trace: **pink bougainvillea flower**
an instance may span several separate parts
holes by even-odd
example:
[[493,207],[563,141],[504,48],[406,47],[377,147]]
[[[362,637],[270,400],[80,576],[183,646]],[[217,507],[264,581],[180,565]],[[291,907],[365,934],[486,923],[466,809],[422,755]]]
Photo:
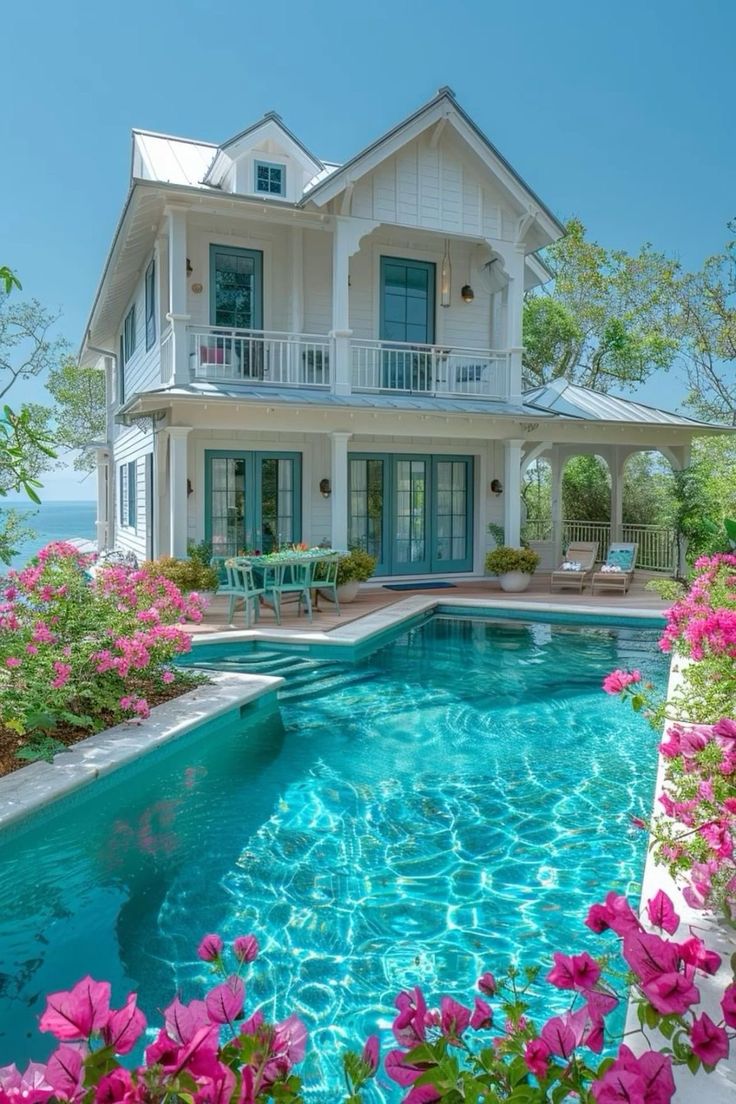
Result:
[[609,928],[621,937],[630,930],[641,930],[641,925],[637,916],[626,898],[613,892],[608,892],[604,904],[597,903],[590,907],[585,924],[595,932],[601,932]]
[[301,1062],[306,1051],[307,1029],[302,1020],[296,1015],[292,1015],[275,1024],[272,1045],[272,1050],[275,1055],[283,1055],[291,1065]]
[[493,974],[489,972],[485,972],[477,981],[477,986],[486,996],[494,996],[497,987],[495,978]]
[[182,1004],[176,997],[173,1002],[164,1010],[164,1020],[165,1030],[171,1040],[180,1046],[188,1045],[202,1027],[212,1027],[205,1001],[199,1000],[193,1000],[187,1005]]
[[700,992],[693,982],[694,971],[692,967],[686,967],[684,973],[672,972],[662,974],[642,986],[642,991],[654,1008],[663,1015],[676,1014],[681,1015],[700,1000]]
[[617,1058],[600,1079],[592,1083],[591,1090],[597,1104],[670,1104],[675,1091],[670,1058],[657,1052],[649,1051],[637,1058],[625,1044],[621,1044]]
[[144,1099],[145,1086],[134,1083],[131,1072],[124,1068],[118,1068],[101,1078],[96,1087],[94,1098],[95,1104],[136,1104]]
[[427,1067],[419,1065],[413,1065],[405,1061],[405,1051],[395,1049],[388,1052],[384,1061],[384,1069],[391,1080],[404,1087],[412,1085]]
[[680,919],[674,908],[672,901],[663,890],[659,890],[647,903],[647,914],[651,923],[670,934],[674,934],[678,927]]
[[442,1099],[441,1094],[437,1088],[430,1084],[425,1084],[420,1086],[414,1085],[405,1098],[403,1104],[434,1104]]
[[531,1073],[539,1079],[544,1078],[548,1072],[549,1064],[550,1051],[543,1039],[531,1039],[525,1045],[523,1055],[524,1062]]
[[416,986],[413,990],[400,992],[395,999],[395,1006],[398,1010],[398,1014],[393,1023],[392,1030],[397,1041],[401,1046],[412,1047],[426,1038],[425,1019],[427,1009],[425,999],[420,989]]
[[111,1046],[116,1054],[127,1054],[132,1050],[145,1028],[147,1023],[145,1015],[137,1006],[137,995],[131,991],[128,995],[125,1005],[120,1010],[112,1010],[102,1032],[106,1045]]
[[54,1090],[47,1078],[47,1067],[40,1063],[30,1062],[24,1072],[20,1073],[15,1065],[0,1067],[0,1101],[6,1104],[41,1104],[49,1099],[53,1094]]
[[637,670],[629,672],[621,669],[616,669],[606,676],[602,684],[605,692],[612,695],[616,695],[621,693],[631,685],[641,680],[641,673]]
[[108,1020],[111,989],[109,982],[95,982],[90,976],[86,976],[69,991],[62,991],[48,995],[46,1009],[40,1018],[39,1025],[41,1030],[50,1032],[57,1038],[63,1041],[88,1039],[93,1032],[100,1031]]
[[569,1016],[557,1016],[549,1019],[541,1029],[541,1038],[547,1047],[550,1053],[565,1059],[570,1058],[578,1042],[575,1031],[569,1021]]
[[364,1063],[373,1074],[377,1071],[379,1063],[379,1040],[377,1035],[371,1035],[366,1039],[361,1056]]
[[729,1056],[729,1041],[728,1036],[724,1028],[716,1025],[704,1011],[700,1016],[694,1019],[690,1032],[690,1039],[693,1052],[707,1065],[714,1066],[721,1060]]
[[736,1028],[736,982],[729,984],[725,990],[721,1002],[721,1008],[726,1025]]
[[71,1101],[83,1094],[84,1069],[84,1056],[81,1050],[76,1047],[66,1045],[62,1045],[49,1058],[46,1069],[46,1079],[53,1087],[55,1096]]
[[22,659],[18,657],[14,656],[8,656],[5,661],[6,666],[11,669],[17,668],[22,665]]
[[233,946],[233,951],[239,962],[248,963],[252,962],[257,958],[259,950],[258,940],[252,935],[238,936],[234,941]]
[[443,1035],[451,1042],[457,1042],[470,1024],[471,1016],[471,1010],[448,996],[442,998],[440,1006],[440,1025]]
[[245,989],[242,979],[234,975],[208,992],[205,998],[205,1005],[211,1021],[220,1024],[231,1024],[242,1015],[245,995]]
[[197,955],[201,960],[209,962],[215,962],[220,958],[223,948],[223,942],[221,937],[215,933],[209,933],[203,937],[197,949]]
[[476,997],[474,1001],[474,1009],[470,1021],[470,1025],[473,1030],[481,1030],[491,1028],[493,1021],[493,1013],[491,1008],[486,1001],[480,998]]
[[600,967],[586,951],[579,955],[567,956],[555,951],[553,957],[555,964],[547,975],[547,979],[550,983],[558,988],[567,989],[588,989],[595,985],[599,978],[601,972]]
[[671,943],[654,934],[641,931],[630,931],[623,937],[622,954],[627,963],[643,982],[647,982],[656,978],[663,974],[676,971],[679,963],[679,957],[676,944]]
[[721,956],[716,952],[706,948],[703,940],[696,936],[692,936],[681,943],[677,944],[678,952],[682,961],[701,970],[707,974],[715,974],[721,963]]

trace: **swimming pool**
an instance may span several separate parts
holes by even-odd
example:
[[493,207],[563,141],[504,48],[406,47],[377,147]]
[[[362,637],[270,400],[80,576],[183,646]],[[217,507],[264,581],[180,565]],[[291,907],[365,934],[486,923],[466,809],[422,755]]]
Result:
[[85,973],[111,979],[116,1000],[135,987],[152,1022],[177,988],[189,1000],[209,977],[193,953],[200,934],[217,929],[226,939],[253,930],[264,950],[248,988],[248,1009],[262,1003],[275,1016],[298,1010],[309,1023],[312,1044],[303,1070],[314,1101],[335,1100],[340,1074],[330,1055],[390,1022],[393,995],[406,984],[465,996],[483,969],[501,969],[514,956],[534,962],[561,946],[586,944],[581,919],[588,904],[609,887],[636,893],[644,858],[644,837],[630,827],[630,816],[648,814],[654,781],[656,736],[643,720],[601,693],[601,679],[613,666],[637,667],[661,686],[668,665],[656,648],[656,629],[604,627],[435,617],[353,664],[260,647],[221,649],[225,666],[283,675],[287,681],[276,708],[262,703],[239,717],[220,718],[51,807],[0,841],[0,1064],[43,1056],[45,1039],[34,1030],[45,992],[69,985]]

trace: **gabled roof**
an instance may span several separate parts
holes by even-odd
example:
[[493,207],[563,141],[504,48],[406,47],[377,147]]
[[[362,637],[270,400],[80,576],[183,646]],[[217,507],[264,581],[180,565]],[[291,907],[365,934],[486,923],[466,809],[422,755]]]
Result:
[[418,134],[445,119],[490,166],[504,185],[518,196],[522,194],[527,205],[537,209],[547,223],[550,241],[565,233],[563,225],[458,103],[452,90],[445,86],[434,97],[415,112],[351,158],[325,180],[306,193],[302,202],[313,202],[320,206],[332,199],[349,184],[371,170]]
[[283,145],[300,160],[312,167],[315,175],[321,173],[325,166],[285,125],[280,115],[272,111],[267,113],[259,120],[219,146],[211,163],[202,179],[203,183],[217,187],[238,152],[237,146],[246,144],[250,145],[264,138],[276,135]]
[[554,414],[562,417],[591,421],[680,426],[686,428],[708,427],[713,428],[727,428],[658,409],[635,401],[601,393],[588,388],[572,384],[560,378],[533,390],[525,391],[523,397],[525,405],[541,412]]

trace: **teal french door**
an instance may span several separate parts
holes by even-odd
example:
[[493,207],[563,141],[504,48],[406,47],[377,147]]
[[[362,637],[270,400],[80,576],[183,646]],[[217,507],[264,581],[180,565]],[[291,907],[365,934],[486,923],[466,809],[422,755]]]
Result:
[[261,251],[212,244],[210,248],[210,324],[234,329],[259,330],[263,328],[263,255]]
[[473,457],[382,454],[351,454],[349,461],[349,545],[363,547],[378,559],[376,574],[393,575],[461,572],[471,570],[473,562]]
[[297,453],[243,452],[208,450],[205,454],[205,539],[211,543],[214,557],[235,555],[244,550],[268,552],[284,544],[301,540],[301,455]]
[[426,350],[412,349],[411,345],[430,345],[434,343],[435,331],[435,264],[428,262],[381,256],[380,261],[380,340],[387,342],[397,342],[399,347],[384,349],[382,357],[382,387],[393,390],[423,391],[432,390],[432,358]]

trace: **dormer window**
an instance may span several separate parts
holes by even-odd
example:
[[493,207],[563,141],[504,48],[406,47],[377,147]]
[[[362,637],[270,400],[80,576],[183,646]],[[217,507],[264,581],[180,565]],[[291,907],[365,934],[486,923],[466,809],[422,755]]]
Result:
[[255,191],[260,194],[286,196],[286,165],[257,161],[255,165]]

